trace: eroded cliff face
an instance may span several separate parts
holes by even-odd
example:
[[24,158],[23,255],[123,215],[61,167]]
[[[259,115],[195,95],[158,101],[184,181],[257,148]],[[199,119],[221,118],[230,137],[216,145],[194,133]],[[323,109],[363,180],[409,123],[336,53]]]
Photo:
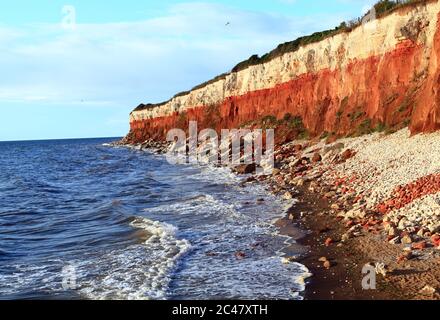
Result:
[[190,120],[197,120],[200,128],[235,128],[269,115],[281,119],[287,114],[301,117],[304,125],[313,136],[325,132],[342,135],[377,127],[392,127],[409,125],[412,132],[430,131],[440,129],[440,72],[439,68],[440,48],[440,2],[429,1],[414,7],[403,8],[383,18],[372,21],[347,33],[342,33],[319,42],[300,47],[297,51],[285,54],[266,63],[252,66],[238,72],[233,72],[218,80],[203,87],[172,99],[167,103],[131,112],[129,142],[142,142],[150,138],[163,139],[170,128],[186,128]]

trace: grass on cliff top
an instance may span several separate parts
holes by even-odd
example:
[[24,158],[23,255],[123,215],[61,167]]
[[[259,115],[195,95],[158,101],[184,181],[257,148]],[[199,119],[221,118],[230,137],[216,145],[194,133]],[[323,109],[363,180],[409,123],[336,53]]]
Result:
[[[248,59],[237,64],[232,70],[232,72],[237,72],[254,65],[265,63],[290,52],[295,52],[302,46],[321,41],[344,32],[349,32],[361,25],[363,20],[370,12],[361,17],[347,22],[343,22],[337,27],[333,29],[317,32],[307,36],[301,37],[295,40],[281,44],[274,50],[260,57],[257,55],[253,55]],[[390,14],[400,8],[413,6],[430,2],[434,0],[381,0],[374,5],[377,18],[381,18]]]
[[[362,24],[362,20],[371,12],[367,12],[364,16],[347,22],[343,22],[338,26],[332,29],[314,33],[310,35],[301,37],[295,40],[281,44],[277,48],[262,56],[253,55],[248,59],[237,64],[231,71],[232,73],[240,71],[252,66],[268,62],[287,53],[294,52],[303,46],[321,41],[341,33],[348,33]],[[401,8],[415,6],[425,4],[437,0],[379,0],[374,6],[377,18],[381,18],[386,16]],[[206,86],[215,82],[226,78],[231,73],[224,73],[191,89],[191,90],[178,93],[170,100],[156,104],[141,104],[133,111],[139,111],[164,105],[174,98],[186,95],[192,91],[206,87]]]

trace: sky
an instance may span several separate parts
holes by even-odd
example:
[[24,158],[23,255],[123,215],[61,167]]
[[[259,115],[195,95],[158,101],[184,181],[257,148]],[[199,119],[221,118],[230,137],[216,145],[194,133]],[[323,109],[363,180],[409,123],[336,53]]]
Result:
[[129,130],[128,115],[139,103],[154,103],[166,100],[178,92],[186,90],[217,75],[230,70],[236,64],[254,54],[263,54],[273,49],[280,43],[293,40],[300,36],[335,27],[341,22],[360,16],[376,1],[368,0],[206,0],[198,1],[80,0],[63,1],[55,0],[0,0],[0,141],[100,137],[116,137],[125,135]]

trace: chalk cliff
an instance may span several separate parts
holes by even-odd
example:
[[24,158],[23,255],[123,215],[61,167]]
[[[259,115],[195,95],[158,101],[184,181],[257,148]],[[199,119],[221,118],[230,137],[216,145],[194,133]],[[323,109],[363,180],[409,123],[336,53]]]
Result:
[[130,142],[142,142],[148,139],[164,139],[168,130],[175,127],[186,128],[189,120],[198,120],[200,130],[204,127],[220,128],[237,128],[245,124],[268,116],[279,119],[285,118],[286,114],[302,119],[303,125],[311,135],[319,135],[325,132],[334,135],[344,135],[380,127],[409,126],[413,133],[440,129],[440,23],[440,2],[431,0],[400,8],[389,14],[348,31],[340,32],[321,41],[299,46],[295,51],[287,52],[267,61],[234,70],[188,92],[177,95],[166,103],[152,105],[141,105],[130,114],[130,132],[127,137]]

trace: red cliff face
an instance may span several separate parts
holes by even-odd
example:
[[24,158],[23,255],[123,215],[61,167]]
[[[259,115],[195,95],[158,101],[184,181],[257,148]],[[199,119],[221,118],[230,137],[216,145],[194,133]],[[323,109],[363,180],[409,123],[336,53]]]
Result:
[[[295,54],[284,57],[265,68],[283,65],[285,71],[287,65],[295,71],[290,80],[286,81],[278,80],[271,86],[274,76],[263,74],[259,76],[265,84],[262,89],[250,90],[241,94],[217,94],[218,86],[206,87],[204,97],[210,92],[219,102],[205,104],[203,98],[191,97],[182,102],[175,100],[174,105],[181,102],[177,111],[166,105],[158,112],[147,110],[132,115],[129,138],[131,142],[142,142],[150,138],[165,139],[167,131],[173,128],[187,128],[190,120],[198,121],[199,129],[208,128],[223,129],[238,128],[244,124],[269,116],[281,119],[287,114],[301,117],[304,125],[313,136],[326,132],[341,135],[367,132],[377,127],[400,127],[409,125],[413,133],[436,130],[440,127],[440,97],[439,93],[440,77],[439,61],[440,53],[440,26],[430,18],[429,14],[438,19],[438,2],[423,6],[424,11],[398,13],[383,19],[376,33],[384,32],[383,39],[388,39],[386,44],[372,41],[371,46],[383,46],[387,49],[376,50],[366,48],[354,50],[357,40],[362,38],[355,33],[338,39],[330,39],[326,50],[322,50],[319,44],[306,49],[309,58],[312,51],[314,56],[321,50],[327,56],[323,59],[317,56],[310,67],[310,58],[305,64],[306,72],[301,72],[300,62],[296,62]],[[402,37],[399,32],[391,41],[386,31],[391,25],[406,26],[418,26],[414,36]],[[226,81],[221,90],[225,91],[234,85],[242,91],[244,80],[235,82],[231,86]],[[366,50],[377,54],[365,55]],[[241,75],[231,75],[237,79]],[[246,70],[242,72],[245,80]]]

